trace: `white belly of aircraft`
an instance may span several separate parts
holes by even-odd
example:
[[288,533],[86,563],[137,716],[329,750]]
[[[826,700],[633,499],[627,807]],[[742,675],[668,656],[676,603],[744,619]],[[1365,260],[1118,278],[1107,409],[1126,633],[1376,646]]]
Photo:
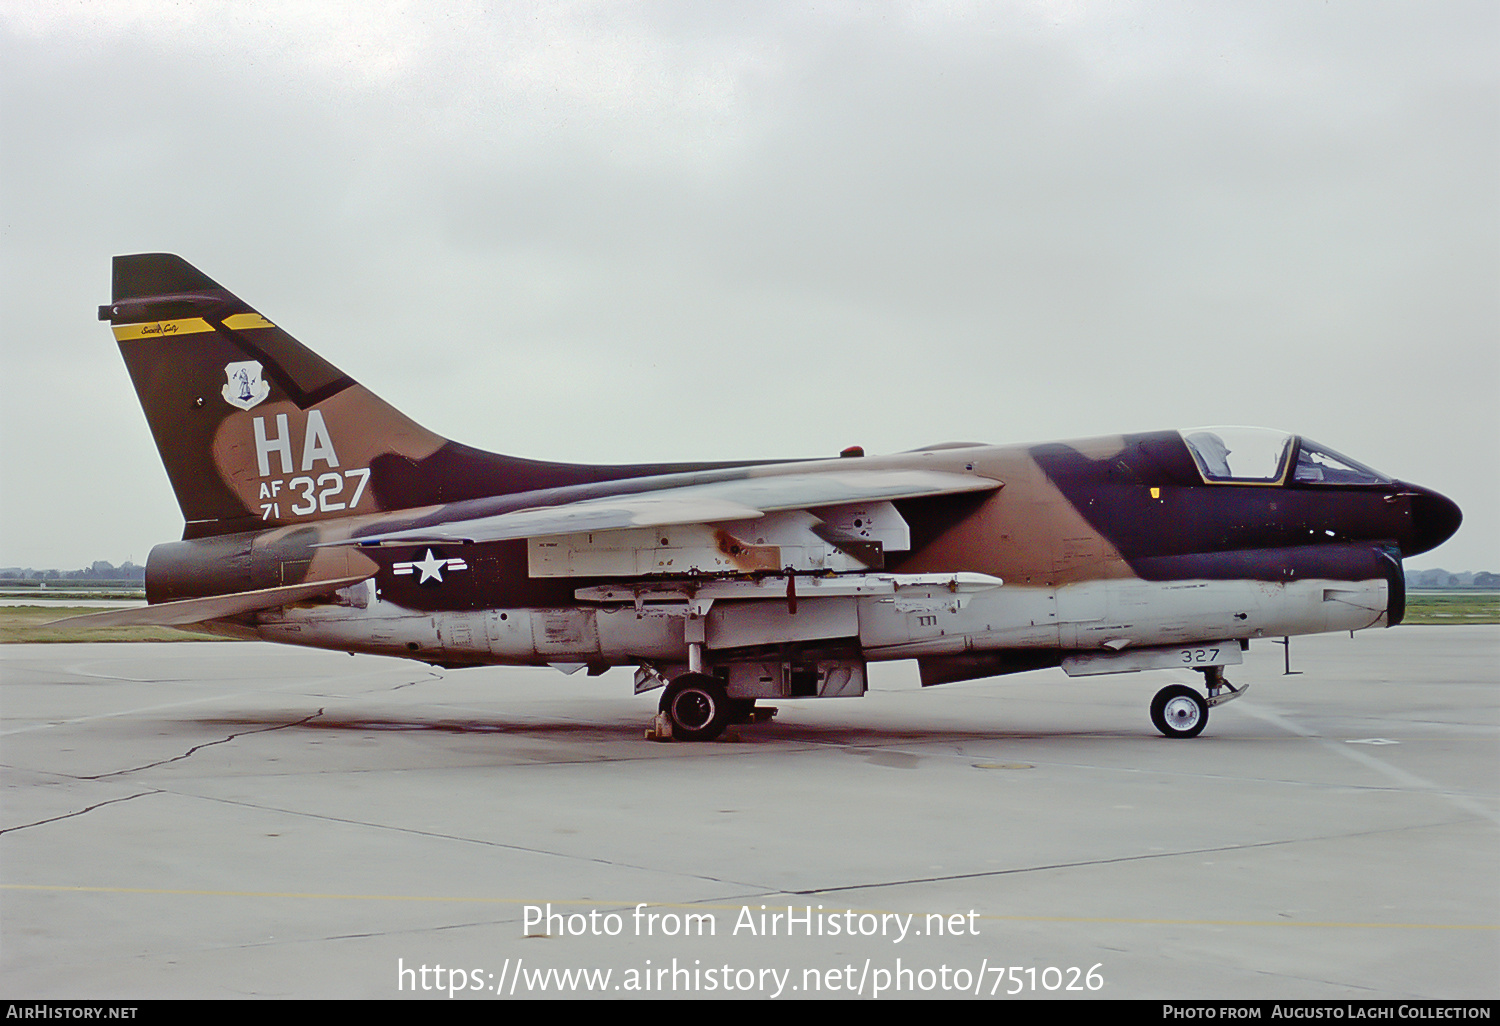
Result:
[[734,651],[760,646],[836,642],[858,647],[868,661],[1005,649],[1056,649],[1106,653],[1207,641],[1287,636],[1385,625],[1388,596],[1386,581],[1309,580],[1284,583],[1235,580],[1148,582],[1130,579],[1090,582],[1057,588],[996,586],[968,592],[941,586],[899,588],[896,594],[805,596],[792,601],[778,596],[701,603],[702,623],[696,625],[688,601],[606,602],[593,606],[418,613],[377,597],[371,584],[365,605],[295,605],[260,613],[257,632],[265,640],[463,664],[675,664],[687,662],[689,631],[701,630],[705,649],[719,661],[735,661]]

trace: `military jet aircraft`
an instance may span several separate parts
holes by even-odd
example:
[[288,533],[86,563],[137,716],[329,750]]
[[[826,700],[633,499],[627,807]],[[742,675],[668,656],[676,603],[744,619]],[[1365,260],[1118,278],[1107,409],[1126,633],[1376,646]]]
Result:
[[1179,684],[1163,688],[1150,704],[1153,723],[1168,738],[1198,736],[1212,706],[1244,693],[1223,677],[1253,640],[1399,624],[1405,607],[1401,558],[1434,548],[1462,521],[1457,505],[1433,491],[1396,480],[1304,437],[1260,428],[1216,427],[1011,446],[948,444],[877,457],[852,448],[829,460],[603,466],[540,462],[471,449],[420,427],[175,254],[141,254],[114,258],[112,302],[98,311],[111,324],[187,523],[181,540],[154,547],[147,562],[147,607],[90,614],[79,622],[165,624],[232,636],[412,658],[441,666],[550,665],[568,672],[634,665],[637,692],[663,687],[656,728],[675,739],[712,740],[730,723],[764,718],[756,700],[862,695],[868,661],[916,658],[924,686],[1056,666],[1071,676],[1179,667],[1204,673],[1204,692]]

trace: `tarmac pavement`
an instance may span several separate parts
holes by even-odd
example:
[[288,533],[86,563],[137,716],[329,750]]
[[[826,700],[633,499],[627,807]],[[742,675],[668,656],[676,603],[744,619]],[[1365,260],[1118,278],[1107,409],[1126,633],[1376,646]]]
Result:
[[0,649],[0,987],[12,998],[585,996],[909,997],[1479,999],[1500,994],[1500,627],[1455,625],[1292,639],[1293,676],[1282,676],[1281,646],[1259,641],[1229,676],[1250,694],[1215,710],[1201,738],[1169,741],[1151,729],[1146,705],[1158,687],[1197,675],[1161,672],[1069,679],[1059,669],[920,690],[913,663],[874,665],[866,698],[781,702],[779,718],[706,745],[644,741],[657,695],[634,696],[626,670],[591,678],[529,668],[432,669],[418,663],[249,643],[7,645]]

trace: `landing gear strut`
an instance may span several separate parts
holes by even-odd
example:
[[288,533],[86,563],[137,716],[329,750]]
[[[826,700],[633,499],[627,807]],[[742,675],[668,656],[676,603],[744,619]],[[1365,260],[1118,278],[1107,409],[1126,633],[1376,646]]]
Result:
[[1205,685],[1208,692],[1207,704],[1210,708],[1239,697],[1249,690],[1249,684],[1236,687],[1228,682],[1223,675],[1223,666],[1211,666],[1202,670],[1205,676]]

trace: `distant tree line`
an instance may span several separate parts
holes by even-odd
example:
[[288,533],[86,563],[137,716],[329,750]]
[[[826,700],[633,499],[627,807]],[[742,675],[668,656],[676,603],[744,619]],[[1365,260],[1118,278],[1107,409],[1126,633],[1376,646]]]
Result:
[[1500,574],[1488,572],[1451,572],[1441,569],[1422,571],[1405,571],[1406,584],[1410,588],[1472,588],[1493,589],[1500,588]]
[[38,570],[28,567],[0,567],[0,580],[23,581],[131,581],[144,582],[146,568],[128,561],[118,567],[106,561],[100,560],[83,569],[73,570],[46,569]]

